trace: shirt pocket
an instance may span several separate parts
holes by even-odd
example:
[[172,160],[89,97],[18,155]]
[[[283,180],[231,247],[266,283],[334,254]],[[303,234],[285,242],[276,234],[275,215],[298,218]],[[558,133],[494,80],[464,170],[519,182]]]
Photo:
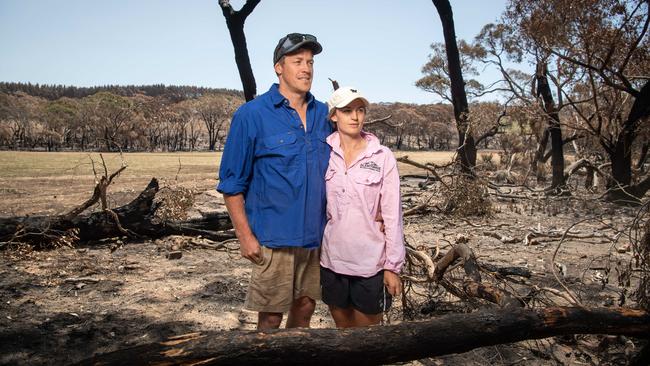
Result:
[[356,185],[357,190],[360,194],[360,198],[368,211],[368,213],[372,213],[379,202],[378,203],[381,187],[382,177],[380,172],[355,172],[352,178]]
[[336,168],[328,167],[325,174],[325,180],[327,200],[327,220],[334,218],[340,219],[342,217],[343,211],[347,201],[347,196],[345,193],[345,186],[344,179],[342,179],[341,174],[337,173]]
[[261,148],[257,156],[258,157],[270,158],[280,166],[288,167],[297,165],[299,161],[299,156],[300,149],[297,143],[297,136],[292,131],[265,137],[261,141]]

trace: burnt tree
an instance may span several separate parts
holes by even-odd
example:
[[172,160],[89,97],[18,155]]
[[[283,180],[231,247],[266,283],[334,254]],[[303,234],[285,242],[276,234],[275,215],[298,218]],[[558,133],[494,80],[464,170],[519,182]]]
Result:
[[104,179],[96,186],[93,196],[83,204],[65,214],[57,216],[32,216],[13,218],[0,218],[0,248],[10,243],[26,243],[38,248],[47,248],[73,244],[77,242],[95,242],[102,239],[118,237],[128,237],[133,239],[156,238],[172,235],[200,235],[206,238],[217,241],[232,238],[233,235],[223,231],[233,227],[226,212],[207,215],[201,218],[183,221],[169,221],[156,216],[156,211],[159,206],[154,199],[159,188],[157,179],[153,178],[145,189],[129,204],[113,209],[104,208],[88,215],[81,215],[84,211],[101,201],[102,207],[106,207],[105,189],[111,180]]
[[244,29],[245,20],[249,16],[260,1],[261,0],[248,0],[239,11],[235,11],[230,4],[230,0],[219,0],[219,5],[221,8],[229,31],[235,54],[235,58],[243,88],[246,101],[254,99],[256,95],[256,84],[249,57]]
[[[546,114],[548,123],[548,135],[550,135],[551,147],[552,182],[549,191],[556,193],[567,192],[564,188],[565,184],[564,175],[564,160],[562,135],[559,112],[554,101],[550,86],[548,80],[548,70],[546,62],[540,60],[537,64],[535,78],[537,86],[537,94],[541,99],[543,103],[543,108]],[[547,136],[545,131],[544,137]]]
[[[636,184],[632,184],[632,146],[640,131],[642,122],[650,117],[650,81],[646,81],[643,87],[640,91],[629,92],[635,97],[632,107],[625,120],[621,129],[613,143],[601,139],[601,144],[606,151],[612,164],[612,173],[613,181],[608,184],[610,189],[607,199],[614,201],[628,201],[642,198],[650,188],[650,176],[646,176],[643,180]],[[642,153],[640,161],[645,158]]]
[[454,109],[454,115],[457,126],[459,141],[458,155],[457,159],[463,172],[473,177],[477,154],[475,141],[468,120],[469,109],[462,72],[460,57],[456,39],[452,8],[448,0],[432,0],[441,20],[444,36],[450,78],[452,102]]

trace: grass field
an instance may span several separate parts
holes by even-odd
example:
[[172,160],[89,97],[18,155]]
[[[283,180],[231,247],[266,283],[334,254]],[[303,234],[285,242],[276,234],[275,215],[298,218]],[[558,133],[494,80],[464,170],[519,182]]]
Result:
[[[93,160],[97,169],[101,169],[101,159],[99,153],[76,152],[28,152],[0,151],[0,178],[4,179],[54,177],[80,177],[93,175],[92,162]],[[123,175],[130,176],[152,176],[174,178],[177,174],[181,176],[216,175],[221,157],[221,152],[198,152],[190,153],[123,153],[123,158],[128,167]],[[419,162],[433,162],[439,164],[447,162],[452,158],[452,152],[396,152],[397,157],[408,155],[412,159]],[[121,167],[122,159],[118,153],[102,153],[110,172]],[[400,173],[405,174],[410,174],[419,169],[400,164]]]
[[[82,202],[90,196],[95,184],[93,165],[100,176],[104,173],[100,154],[83,152],[25,152],[3,151],[0,154],[0,216],[8,216],[30,214],[54,214],[63,212]],[[154,176],[158,178],[162,185],[179,185],[199,191],[210,189],[216,185],[218,168],[221,157],[221,152],[200,152],[196,153],[126,153],[121,156],[116,153],[103,153],[109,174],[120,168],[123,158],[127,168],[114,182],[109,191],[115,205],[122,204],[136,196]],[[452,156],[452,152],[397,152],[396,157],[408,155],[411,159],[422,163],[431,162],[439,164],[447,162]],[[418,168],[407,165],[399,164],[400,174],[422,173]]]

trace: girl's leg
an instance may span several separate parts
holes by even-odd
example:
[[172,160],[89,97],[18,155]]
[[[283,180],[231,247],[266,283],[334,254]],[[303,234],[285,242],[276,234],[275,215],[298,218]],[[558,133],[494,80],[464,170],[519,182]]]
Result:
[[355,326],[354,321],[355,323],[355,313],[354,315],[355,310],[351,308],[341,308],[336,306],[330,305],[329,307],[331,315],[335,322],[337,328],[347,328]]
[[352,326],[360,327],[380,324],[384,313],[374,314],[367,314],[355,309],[352,309],[353,313],[353,321],[354,325]]

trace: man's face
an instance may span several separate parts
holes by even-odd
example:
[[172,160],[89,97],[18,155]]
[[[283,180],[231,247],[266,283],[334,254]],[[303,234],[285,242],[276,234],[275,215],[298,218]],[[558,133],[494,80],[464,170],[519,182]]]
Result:
[[302,94],[307,92],[311,89],[313,74],[313,52],[309,49],[303,48],[294,53],[287,55],[277,63],[275,65],[275,71],[279,78],[280,87],[285,88],[289,91]]

